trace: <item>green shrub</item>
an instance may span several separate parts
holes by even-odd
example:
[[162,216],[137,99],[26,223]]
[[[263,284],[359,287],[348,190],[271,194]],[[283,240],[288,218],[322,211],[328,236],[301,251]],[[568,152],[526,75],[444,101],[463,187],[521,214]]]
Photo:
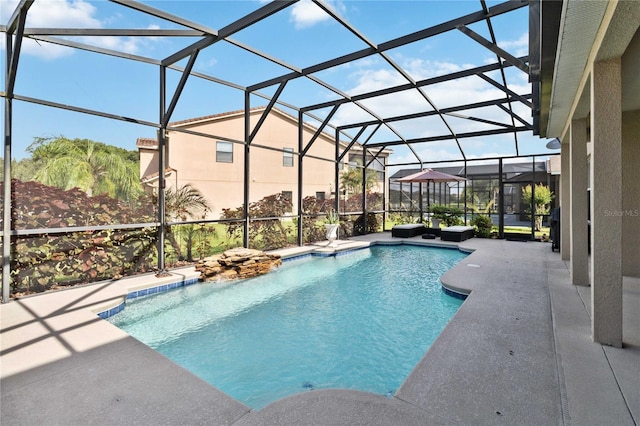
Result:
[[430,212],[432,213],[432,217],[436,219],[440,219],[447,227],[459,225],[463,224],[463,221],[461,217],[464,213],[462,210],[456,207],[452,207],[441,205],[435,205],[430,207]]
[[[282,193],[277,193],[265,197],[258,201],[249,204],[249,215],[252,219],[249,224],[248,231],[249,247],[261,250],[273,250],[289,246],[291,228],[284,226],[283,222],[280,218],[284,216],[292,210],[292,205],[290,200],[285,197]],[[227,233],[229,237],[242,236],[243,226],[242,219],[244,215],[244,205],[234,209],[223,209],[221,219],[239,219],[239,222],[231,222],[227,223]]]
[[379,232],[381,225],[381,217],[374,213],[367,213],[366,220],[366,227],[365,224],[365,219],[364,215],[358,215],[353,225],[353,235],[362,235]]
[[488,216],[482,215],[478,215],[472,219],[471,224],[473,226],[476,228],[475,231],[477,237],[482,238],[490,238],[491,232],[493,226],[491,218]]

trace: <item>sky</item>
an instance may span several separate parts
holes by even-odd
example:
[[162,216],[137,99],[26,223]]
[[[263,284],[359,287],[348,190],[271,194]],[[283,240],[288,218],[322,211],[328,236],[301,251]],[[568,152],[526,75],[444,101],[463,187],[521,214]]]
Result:
[[[157,122],[159,115],[159,73],[158,66],[25,39],[14,94],[108,113],[149,122]],[[303,68],[365,48],[366,44],[348,31],[312,2],[301,1],[234,35],[233,40],[248,45],[297,68]],[[481,9],[480,1],[390,0],[334,0],[325,2],[372,43],[379,44]],[[45,107],[27,102],[14,101],[13,136],[13,158],[20,159],[29,155],[28,148],[35,138],[61,136],[90,139],[134,150],[137,137],[155,137],[156,128]],[[153,17],[112,2],[77,0],[37,0],[28,12],[27,28],[96,28],[185,29],[180,25]],[[459,31],[455,30],[386,52],[389,57],[407,71],[413,79],[419,80],[496,62],[496,55]],[[195,71],[243,86],[248,86],[288,73],[288,69],[256,57],[229,43],[219,42],[201,51],[194,66]],[[380,57],[376,56],[355,61],[314,74],[338,90],[352,95],[403,83],[407,80]],[[143,3],[215,30],[221,29],[264,5],[262,0],[220,1],[216,0],[178,1],[143,1]],[[191,76],[170,121],[243,109],[243,91]],[[78,42],[161,60],[198,40],[194,37],[94,37],[73,37]],[[477,77],[429,86],[425,90],[429,101],[439,108],[490,99],[500,93],[496,88]],[[492,20],[498,46],[516,56],[528,54],[528,7]],[[445,123],[437,116],[393,124],[407,139],[448,134],[447,124],[461,132],[484,129],[486,125],[450,115]],[[363,105],[383,118],[432,108],[429,102],[412,90],[365,101]],[[339,98],[335,93],[307,79],[301,78],[289,82],[279,99],[295,106],[308,106]],[[513,134],[459,140],[468,158],[515,155]],[[460,151],[454,141],[417,144],[414,149],[423,161],[461,159]],[[520,154],[556,153],[545,148],[547,141],[523,132],[518,134]],[[331,123],[336,125],[372,118],[367,112],[353,105],[338,109]],[[509,87],[518,93],[530,93],[530,87],[525,73],[512,67],[505,72]],[[495,108],[462,113],[504,123],[511,123],[506,113]],[[416,156],[405,147],[395,146],[391,163],[415,162]],[[5,26],[17,4],[18,0],[0,0],[0,24]],[[371,142],[397,140],[389,129],[381,129],[372,137]],[[170,95],[180,77],[180,73],[169,70],[167,81]],[[486,22],[479,22],[469,27],[486,38],[490,37]],[[514,111],[530,122],[530,109],[514,103]],[[267,101],[254,95],[250,106],[266,105]],[[6,65],[4,33],[0,58],[4,70]],[[275,86],[260,91],[267,96],[273,95]],[[314,111],[315,116],[325,118],[327,109]],[[498,82],[502,78],[498,72],[489,75]],[[5,86],[4,71],[1,77],[3,91]],[[501,3],[488,0],[489,6]],[[185,67],[186,59],[176,64]]]

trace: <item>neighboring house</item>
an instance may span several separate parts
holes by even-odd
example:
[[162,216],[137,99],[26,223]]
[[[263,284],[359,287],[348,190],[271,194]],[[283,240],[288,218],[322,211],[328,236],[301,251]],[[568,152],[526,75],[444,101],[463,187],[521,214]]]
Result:
[[[559,154],[542,161],[536,161],[534,165],[528,160],[503,163],[503,194],[505,206],[505,213],[510,214],[519,211],[523,211],[527,207],[522,204],[522,187],[533,183],[547,185],[554,193],[558,193]],[[499,173],[497,161],[492,164],[474,164],[472,159],[468,164],[465,172],[464,166],[433,167],[434,170],[448,174],[460,176],[466,176],[468,180],[466,184],[469,192],[475,194],[481,202],[480,209],[488,208],[493,213],[497,213],[499,206]],[[412,186],[406,182],[402,184],[396,180],[420,171],[419,167],[399,170],[390,177],[390,194],[389,198],[390,210],[401,210],[410,207],[414,200],[406,195],[412,192],[417,192],[419,187],[415,182]],[[465,187],[465,183],[452,182],[448,183],[430,183],[429,195],[432,203],[441,204],[464,204],[464,198],[455,196]]]
[[[168,131],[165,178],[167,186],[179,187],[188,184],[198,188],[209,201],[212,208],[211,218],[217,219],[224,208],[238,208],[244,204],[244,179],[245,147],[243,143],[229,142],[244,140],[244,110],[236,111],[170,123],[169,127],[187,130],[199,134]],[[272,194],[283,193],[292,200],[294,214],[296,210],[298,191],[298,123],[297,118],[274,107],[250,145],[249,184],[250,202],[254,202]],[[334,198],[335,154],[334,136],[322,131],[307,152],[303,161],[303,197],[314,196],[320,199]],[[140,170],[142,183],[151,190],[157,187],[158,171],[158,143],[156,139],[138,138],[137,145],[140,155]],[[303,139],[305,148],[318,129],[303,122]],[[362,157],[362,148],[355,144],[344,158],[350,163]],[[253,129],[266,107],[250,109],[250,122]],[[379,190],[384,187],[384,166],[374,161],[370,167],[379,170]],[[384,151],[379,158],[385,164],[390,151]],[[341,152],[348,146],[341,142]]]

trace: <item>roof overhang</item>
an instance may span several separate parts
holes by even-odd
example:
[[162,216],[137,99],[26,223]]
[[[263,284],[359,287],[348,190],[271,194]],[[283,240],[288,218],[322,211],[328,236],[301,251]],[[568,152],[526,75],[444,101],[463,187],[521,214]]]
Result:
[[[640,38],[638,31],[640,20],[640,2],[632,1],[597,1],[565,0],[563,1],[542,1],[542,50],[540,110],[540,137],[563,137],[570,117],[583,118],[588,115],[590,98],[588,92],[590,65],[594,60],[606,60],[622,56],[623,111],[640,109],[640,84],[637,77],[640,72]],[[554,29],[557,18],[559,22],[556,51],[552,53]],[[556,16],[558,3],[562,4],[560,16]],[[553,64],[553,72],[549,71]]]
[[532,69],[532,94],[538,98],[538,105],[533,111],[535,133],[544,137],[546,128],[549,118],[549,108],[547,107],[550,103],[558,40],[558,35],[560,26],[563,0],[555,0],[551,1],[538,1],[539,19],[532,15],[530,17],[530,56],[538,57],[538,69]]

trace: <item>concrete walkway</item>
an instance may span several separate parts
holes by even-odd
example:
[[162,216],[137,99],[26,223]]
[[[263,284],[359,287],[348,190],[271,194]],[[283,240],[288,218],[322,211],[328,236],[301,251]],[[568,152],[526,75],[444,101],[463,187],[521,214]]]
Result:
[[[590,341],[589,289],[570,286],[567,266],[548,244],[473,239],[460,243],[461,248],[474,252],[441,278],[447,287],[471,293],[460,309],[393,398],[346,390],[308,391],[277,401],[257,412],[212,387],[100,318],[95,313],[116,305],[132,290],[146,285],[156,277],[140,277],[26,298],[0,306],[0,367],[1,389],[0,423],[9,425],[174,424],[245,425],[360,424],[401,425],[424,424],[507,425],[635,425],[640,419],[640,279],[625,279],[624,306],[625,312],[624,349],[605,347]],[[434,243],[420,238],[400,239],[383,232],[340,243],[340,250],[376,241],[387,243]],[[192,274],[187,269],[176,274]],[[299,251],[291,250],[284,254],[292,255]]]

